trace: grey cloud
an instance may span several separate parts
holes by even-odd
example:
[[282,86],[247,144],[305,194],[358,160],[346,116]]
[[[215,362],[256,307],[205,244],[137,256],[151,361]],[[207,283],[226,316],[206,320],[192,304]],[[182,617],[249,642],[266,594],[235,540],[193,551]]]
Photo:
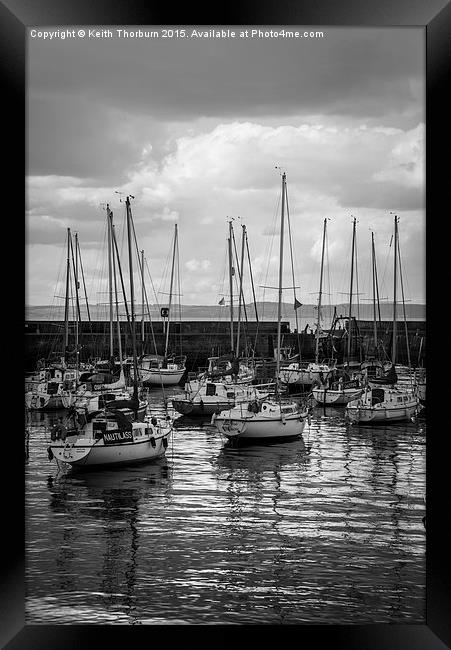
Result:
[[[76,96],[81,91],[86,98],[117,106],[127,111],[155,115],[165,121],[188,115],[204,115],[229,116],[252,107],[255,114],[290,113],[302,106],[307,110],[346,110],[349,115],[382,114],[395,102],[400,104],[411,99],[410,80],[421,75],[423,68],[422,29],[338,29],[326,28],[323,40],[256,40],[244,39],[214,41],[182,39],[139,41],[116,40],[30,41],[30,90]],[[396,84],[398,100],[392,95],[393,84]]]
[[[136,41],[80,40],[50,41],[29,40],[28,100],[29,104],[28,138],[29,170],[32,174],[92,175],[119,183],[124,180],[123,167],[137,162],[144,142],[152,142],[159,149],[167,138],[171,122],[182,122],[205,117],[221,119],[282,117],[312,113],[356,117],[390,123],[404,119],[409,126],[420,116],[407,114],[414,100],[415,83],[421,85],[423,66],[422,31],[417,29],[327,29],[325,38],[320,40],[240,40],[216,41],[174,40]],[[165,138],[161,137],[161,129],[166,130]]]
[[384,210],[412,211],[424,209],[425,201],[424,192],[422,188],[416,187],[403,187],[398,184],[389,182],[379,183],[372,181],[357,181],[356,184],[349,183],[345,186],[341,186],[337,194],[338,204],[345,208],[357,207],[358,208],[374,208]]

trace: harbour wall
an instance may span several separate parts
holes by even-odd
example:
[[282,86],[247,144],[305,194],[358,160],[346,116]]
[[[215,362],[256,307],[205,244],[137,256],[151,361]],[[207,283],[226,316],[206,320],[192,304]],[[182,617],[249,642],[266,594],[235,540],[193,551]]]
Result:
[[[230,323],[223,321],[180,321],[171,324],[168,351],[187,356],[187,370],[193,371],[206,366],[208,357],[229,354],[231,347]],[[39,359],[57,359],[65,354],[65,323],[61,321],[27,320],[25,324],[25,371],[33,371]],[[246,354],[273,360],[277,337],[277,323],[272,321],[249,321],[240,326],[240,347]],[[409,358],[413,366],[426,365],[426,321],[407,321],[407,337],[404,323],[398,323],[397,334],[397,363],[408,364]],[[78,327],[78,340],[80,360],[85,361],[95,358],[108,358],[110,354],[110,325],[108,321],[81,322]],[[302,360],[314,360],[316,341],[313,331],[304,330],[300,332],[290,329],[289,321],[281,322],[282,347],[294,355],[300,348]],[[165,322],[144,323],[144,346],[142,342],[142,323],[136,323],[136,337],[138,354],[163,353],[166,339]],[[371,321],[358,321],[351,329],[351,358],[357,361],[371,353],[375,327]],[[320,354],[321,358],[335,357],[340,363],[347,356],[347,336],[346,323],[343,328],[335,330],[333,351],[328,338],[321,339]],[[126,320],[120,323],[122,352],[124,357],[132,355],[132,332]],[[378,336],[389,356],[392,343],[392,322],[382,321],[378,326]],[[67,356],[74,356],[77,333],[74,323],[69,323]],[[116,356],[119,350],[117,334],[117,324],[113,323],[113,351]],[[238,325],[234,324],[234,339],[236,343]]]

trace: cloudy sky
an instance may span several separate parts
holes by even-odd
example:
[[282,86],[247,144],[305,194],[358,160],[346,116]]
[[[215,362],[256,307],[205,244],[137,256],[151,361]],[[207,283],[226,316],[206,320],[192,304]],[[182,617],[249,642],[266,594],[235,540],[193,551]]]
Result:
[[[156,288],[167,292],[168,258],[175,222],[179,227],[181,299],[184,304],[216,304],[228,292],[225,268],[228,219],[233,216],[238,249],[241,222],[247,226],[255,285],[275,285],[277,276],[278,228],[281,177],[276,165],[286,171],[297,293],[302,303],[315,303],[319,280],[323,220],[328,217],[326,302],[343,302],[349,287],[352,217],[357,217],[358,279],[362,299],[371,298],[370,252],[371,230],[375,232],[382,296],[391,297],[393,211],[400,217],[400,237],[405,297],[415,302],[425,301],[424,122],[424,30],[417,28],[322,28],[325,35],[320,39],[171,39],[77,38],[58,40],[28,39],[26,268],[28,305],[54,304],[62,271],[67,226],[78,233],[90,302],[101,302],[106,265],[105,236],[106,213],[101,204],[111,204],[119,240],[124,247],[124,208],[116,191],[135,195],[132,207],[139,248],[144,248],[150,277]],[[292,285],[288,240],[284,286]],[[258,297],[276,301],[276,292],[258,287]],[[149,302],[156,302],[149,284]]]

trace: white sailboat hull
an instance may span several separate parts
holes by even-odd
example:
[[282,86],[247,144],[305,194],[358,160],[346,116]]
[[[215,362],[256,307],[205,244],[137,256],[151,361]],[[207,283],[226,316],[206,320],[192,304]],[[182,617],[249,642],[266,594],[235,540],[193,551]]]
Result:
[[144,384],[155,385],[161,386],[162,385],[177,385],[181,380],[185,372],[185,368],[175,370],[162,368],[160,369],[145,369],[139,368],[138,372]]
[[[387,388],[384,391],[373,389],[360,398],[349,403],[346,408],[346,414],[350,422],[360,424],[367,423],[390,422],[399,422],[409,420],[417,413],[420,407],[418,398],[414,395],[398,389]],[[373,394],[377,397],[373,404]],[[385,398],[379,399],[383,392]]]
[[331,389],[317,388],[312,390],[312,395],[319,404],[330,405],[345,405],[361,396],[363,389],[345,389],[339,390]]
[[209,399],[205,397],[201,400],[192,400],[184,398],[172,399],[172,407],[178,412],[184,415],[213,415],[214,413],[218,413],[224,410],[232,408],[236,403],[232,400]]
[[394,422],[410,420],[417,413],[417,405],[416,403],[411,406],[388,408],[382,408],[378,409],[374,407],[362,408],[348,407],[347,412],[350,421],[356,423],[362,423],[385,422],[389,421]]
[[228,438],[253,439],[291,438],[302,435],[305,425],[305,417],[299,415],[287,417],[283,419],[280,417],[269,418],[258,417],[258,413],[248,418],[238,419],[220,414],[214,418],[214,422],[219,432]]
[[103,439],[93,441],[91,438],[69,436],[65,442],[54,443],[49,446],[54,457],[58,460],[69,465],[81,467],[94,466],[105,466],[140,463],[164,456],[167,444],[167,440],[171,430],[161,428],[156,435],[144,435],[137,437],[133,434],[133,441],[114,444],[105,444]]
[[301,412],[294,403],[284,404],[275,403],[269,400],[259,404],[254,400],[240,404],[231,409],[212,416],[212,422],[217,428],[219,432],[228,438],[250,438],[254,439],[291,438],[302,434],[309,411]]

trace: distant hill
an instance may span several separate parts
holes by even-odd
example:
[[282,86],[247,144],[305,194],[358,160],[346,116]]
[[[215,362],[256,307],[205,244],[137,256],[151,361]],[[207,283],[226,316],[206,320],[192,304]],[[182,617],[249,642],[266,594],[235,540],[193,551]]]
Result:
[[[187,321],[193,320],[218,321],[224,321],[229,319],[229,306],[211,305],[181,305],[181,317],[177,306],[173,306],[173,319]],[[64,305],[56,306],[25,306],[25,319],[29,321],[50,320],[60,321],[64,320]],[[258,319],[263,321],[277,321],[277,302],[259,302],[257,306]],[[312,326],[316,320],[316,305],[308,304],[301,306],[297,311],[299,327],[303,327],[308,323]],[[418,303],[406,303],[405,308],[407,320],[426,321],[426,305]],[[360,320],[373,320],[373,308],[371,304],[365,303],[357,308],[357,304],[352,307],[353,315]],[[94,321],[109,319],[108,305],[89,305],[90,318]],[[282,319],[294,324],[296,320],[296,313],[291,302],[282,304]],[[393,308],[391,304],[386,303],[380,305],[381,319],[385,321],[392,320],[393,314]],[[333,315],[334,306],[326,305],[322,309],[323,325],[327,327]],[[347,316],[348,311],[348,305],[343,303],[335,306],[337,315]],[[255,320],[254,304],[246,304],[247,320]],[[152,320],[160,320],[159,308],[155,305],[151,305],[150,310]],[[86,305],[80,305],[81,320],[88,320]],[[141,319],[142,307],[136,305],[137,320]],[[399,306],[398,315],[400,322],[403,317],[403,308]],[[238,305],[235,305],[234,316],[236,321],[238,314]],[[125,310],[122,306],[123,312],[121,319],[126,319]],[[241,318],[245,319],[244,309]],[[145,318],[149,317],[145,309]],[[69,318],[73,318],[72,310]]]

